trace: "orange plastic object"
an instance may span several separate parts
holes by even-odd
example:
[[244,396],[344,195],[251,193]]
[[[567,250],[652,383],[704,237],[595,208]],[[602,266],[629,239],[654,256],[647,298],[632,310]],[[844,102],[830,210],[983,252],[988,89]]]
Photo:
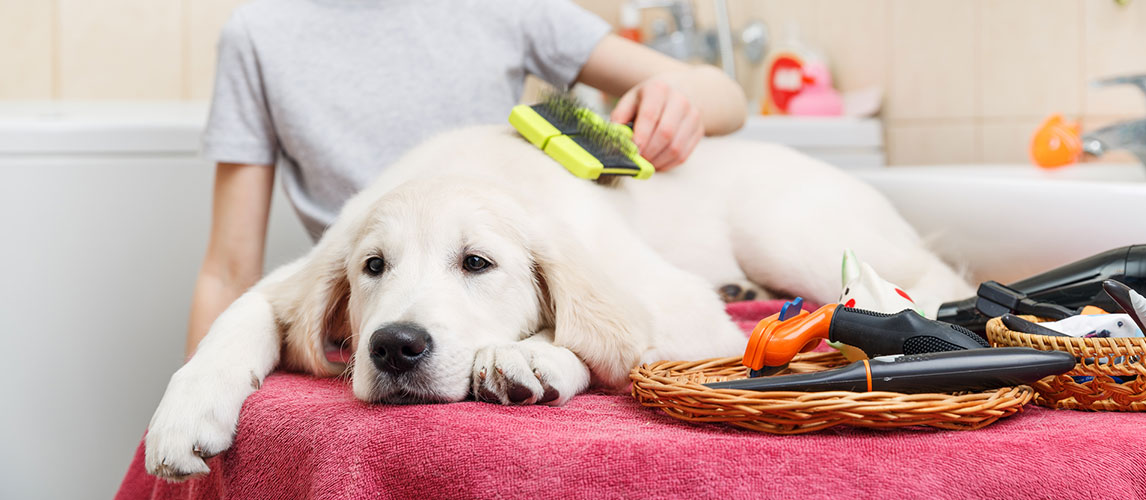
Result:
[[743,364],[752,370],[759,370],[767,366],[773,367],[785,365],[798,353],[810,351],[816,347],[821,339],[827,339],[833,313],[838,304],[828,304],[811,313],[803,310],[796,316],[785,321],[779,321],[779,314],[775,314],[760,321],[753,330],[743,358]]
[[1080,311],[1080,315],[1094,315],[1109,314],[1108,312],[1096,306],[1091,305],[1087,305]]
[[1053,114],[1044,121],[1036,131],[1032,138],[1030,146],[1030,153],[1032,161],[1038,166],[1046,168],[1056,168],[1072,164],[1078,161],[1083,151],[1079,125],[1071,122],[1066,122],[1060,114]]
[[622,37],[639,43],[643,42],[643,34],[639,28],[621,28],[617,34]]

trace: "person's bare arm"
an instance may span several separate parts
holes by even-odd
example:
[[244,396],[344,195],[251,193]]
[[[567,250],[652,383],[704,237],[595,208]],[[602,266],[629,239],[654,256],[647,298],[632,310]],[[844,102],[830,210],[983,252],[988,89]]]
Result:
[[743,91],[737,83],[715,67],[707,65],[690,65],[615,35],[607,35],[592,51],[577,80],[610,94],[622,96],[610,118],[617,122],[634,122],[634,140],[644,157],[660,170],[671,168],[683,162],[703,135],[721,135],[733,132],[741,127],[747,115],[747,102]]
[[216,318],[236,299],[260,279],[262,272],[266,236],[274,178],[273,166],[218,163],[216,170],[212,208],[212,222],[207,250],[194,288],[186,342],[186,356],[190,357]]

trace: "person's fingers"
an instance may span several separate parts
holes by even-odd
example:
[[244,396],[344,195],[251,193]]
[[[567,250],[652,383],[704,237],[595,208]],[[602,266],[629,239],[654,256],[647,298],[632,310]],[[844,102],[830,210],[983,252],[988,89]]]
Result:
[[662,162],[653,161],[654,166],[659,167],[675,159],[675,154],[669,151],[669,147],[677,137],[683,126],[685,121],[691,110],[690,102],[684,96],[678,93],[670,95],[664,107],[664,111],[655,127],[647,146],[641,151],[647,154],[646,158],[657,158]]
[[637,108],[639,88],[633,88],[624,94],[618,101],[610,116],[610,120],[615,123],[628,123],[634,120]]
[[638,110],[634,121],[633,140],[640,150],[646,149],[656,126],[661,117],[669,94],[669,89],[666,84],[659,82],[650,82],[640,87],[638,99]]
[[[682,163],[689,155],[696,144],[695,138],[703,135],[703,130],[699,118],[699,112],[691,108],[684,119],[680,120],[678,129],[670,143],[657,156],[648,160],[660,171],[668,170]],[[664,116],[668,116],[667,110]]]

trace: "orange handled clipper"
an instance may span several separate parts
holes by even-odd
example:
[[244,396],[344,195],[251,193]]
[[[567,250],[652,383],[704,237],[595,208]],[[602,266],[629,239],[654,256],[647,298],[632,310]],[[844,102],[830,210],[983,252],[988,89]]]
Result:
[[860,349],[870,358],[899,354],[917,354],[983,348],[989,347],[985,340],[965,328],[926,318],[909,309],[893,314],[873,312],[830,303],[811,313],[804,311],[789,317],[783,312],[769,317],[758,323],[751,335],[742,363],[749,368],[751,377],[773,374],[783,369],[797,353],[813,350],[821,339],[843,343]]
[[771,374],[782,370],[796,354],[810,351],[816,347],[821,339],[828,339],[829,331],[834,311],[840,304],[828,304],[811,313],[802,310],[794,317],[784,320],[780,320],[781,313],[774,314],[760,321],[753,330],[743,358],[743,364],[749,368],[753,377]]

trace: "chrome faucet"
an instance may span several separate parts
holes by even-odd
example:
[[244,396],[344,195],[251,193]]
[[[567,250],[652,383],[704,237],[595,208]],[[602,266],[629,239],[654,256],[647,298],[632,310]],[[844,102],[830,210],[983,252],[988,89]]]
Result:
[[672,15],[675,31],[670,32],[665,24],[659,22],[653,26],[654,38],[648,42],[649,46],[671,57],[682,60],[688,60],[696,58],[708,59],[708,55],[696,26],[696,21],[691,0],[631,0],[630,3],[638,10],[657,9],[665,9]]
[[687,61],[697,59],[714,64],[719,61],[724,71],[735,80],[735,65],[734,46],[741,46],[748,60],[756,65],[763,60],[767,41],[767,29],[763,23],[758,21],[751,22],[737,34],[735,40],[727,13],[727,0],[713,0],[716,29],[702,30],[697,27],[695,12],[691,0],[627,0],[638,10],[665,9],[671,14],[675,30],[671,32],[665,23],[653,23],[653,38],[647,43],[650,47],[674,58]]
[[[1082,140],[1084,152],[1096,156],[1100,156],[1110,151],[1117,150],[1127,150],[1136,156],[1140,163],[1146,166],[1146,118],[1113,124],[1083,135]],[[1100,80],[1091,83],[1093,87],[1106,87],[1116,85],[1136,85],[1146,97],[1146,74],[1140,74],[1114,77]]]

